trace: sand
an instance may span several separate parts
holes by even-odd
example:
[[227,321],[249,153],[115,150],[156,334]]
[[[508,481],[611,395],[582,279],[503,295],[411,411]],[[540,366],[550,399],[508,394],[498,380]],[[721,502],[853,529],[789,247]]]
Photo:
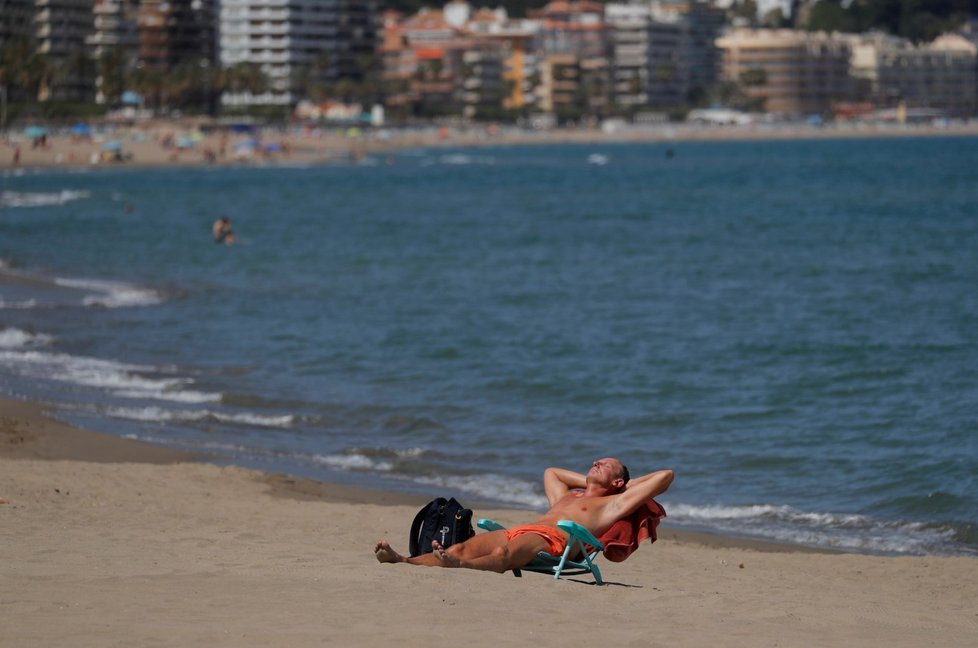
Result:
[[[892,557],[795,551],[715,536],[680,533],[664,524],[657,544],[644,546],[624,563],[601,562],[608,585],[598,587],[582,576],[556,580],[537,574],[513,575],[376,563],[372,543],[382,537],[404,550],[410,521],[425,498],[357,489],[195,461],[183,453],[83,431],[48,419],[39,405],[0,399],[0,646],[430,646],[452,642],[472,646],[585,644],[599,642],[621,646],[973,646],[978,635],[978,560],[969,558]],[[529,519],[529,512],[478,508],[475,513],[510,524]]]
[[[323,129],[268,131],[261,135],[262,144],[277,147],[274,151],[249,153],[238,146],[254,136],[245,134],[223,136],[217,131],[210,130],[190,148],[182,149],[174,145],[199,131],[197,121],[157,121],[114,126],[112,131],[100,130],[90,139],[52,133],[44,146],[34,147],[21,130],[12,130],[0,139],[0,170],[27,169],[79,169],[213,165],[236,166],[316,165],[356,160],[371,154],[383,155],[398,150],[432,147],[500,146],[530,144],[574,143],[599,145],[626,142],[644,142],[668,144],[687,141],[804,139],[978,135],[978,121],[954,123],[945,126],[884,124],[834,124],[823,127],[782,124],[757,124],[741,127],[708,126],[692,124],[669,124],[621,128],[608,131],[598,128],[560,129],[537,131],[474,125],[465,128],[391,129],[357,131],[356,137],[340,129]],[[110,141],[121,142],[123,161],[116,161],[101,149]]]

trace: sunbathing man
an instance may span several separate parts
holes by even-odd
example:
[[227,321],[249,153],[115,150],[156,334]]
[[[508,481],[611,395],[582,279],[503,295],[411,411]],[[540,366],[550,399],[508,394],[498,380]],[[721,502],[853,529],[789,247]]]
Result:
[[455,567],[501,572],[526,566],[541,550],[559,557],[566,547],[569,536],[555,525],[558,520],[568,519],[582,525],[598,538],[616,522],[628,516],[649,499],[666,491],[674,478],[672,470],[660,470],[630,480],[627,469],[618,459],[605,458],[594,461],[586,475],[559,468],[548,468],[544,474],[544,487],[551,509],[531,524],[478,534],[464,542],[444,548],[436,541],[432,542],[432,552],[415,557],[405,557],[393,550],[386,539],[375,544],[375,554],[378,561],[430,566]]

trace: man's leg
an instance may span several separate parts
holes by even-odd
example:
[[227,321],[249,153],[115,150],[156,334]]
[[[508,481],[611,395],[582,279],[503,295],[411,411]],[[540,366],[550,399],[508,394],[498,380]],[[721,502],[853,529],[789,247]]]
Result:
[[526,534],[517,537],[510,541],[503,535],[504,542],[500,544],[493,539],[492,545],[480,546],[478,552],[472,551],[473,547],[464,547],[465,543],[444,549],[440,547],[437,542],[433,542],[433,555],[442,562],[444,567],[454,567],[490,571],[501,573],[516,568],[520,568],[531,562],[538,552],[549,550],[549,542],[539,536],[532,534]]
[[497,548],[504,546],[507,542],[507,537],[505,531],[493,531],[478,534],[461,543],[457,543],[447,549],[440,549],[442,555],[437,555],[433,552],[414,557],[406,557],[393,550],[387,541],[380,541],[375,546],[375,555],[380,562],[404,562],[410,564],[428,566],[455,566],[445,564],[444,555],[447,551],[453,556],[475,557],[490,553]]
[[379,542],[375,547],[375,554],[379,562],[403,562],[416,565],[465,568],[501,572],[526,565],[541,551],[549,550],[549,543],[541,537],[531,534],[522,535],[509,542],[505,531],[500,530],[479,534],[462,543],[456,544],[446,549],[433,542],[434,552],[416,557],[404,557],[394,551],[386,541]]

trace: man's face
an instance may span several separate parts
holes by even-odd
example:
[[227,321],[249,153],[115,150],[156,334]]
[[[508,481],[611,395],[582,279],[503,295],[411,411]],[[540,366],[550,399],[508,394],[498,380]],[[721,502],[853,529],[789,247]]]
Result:
[[587,474],[588,481],[594,483],[605,486],[613,486],[616,480],[621,480],[622,465],[617,459],[611,458],[603,458],[594,461],[590,469]]

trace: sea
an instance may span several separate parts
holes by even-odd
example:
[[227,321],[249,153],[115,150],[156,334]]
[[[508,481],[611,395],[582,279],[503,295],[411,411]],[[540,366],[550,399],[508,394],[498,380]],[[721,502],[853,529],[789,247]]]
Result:
[[[63,421],[102,432],[203,453],[209,460],[344,484],[540,510],[546,507],[540,477],[548,465],[585,471],[596,457],[619,456],[634,475],[669,467],[677,477],[661,500],[669,526],[873,555],[978,555],[978,139],[971,137],[893,138],[603,144],[414,149],[332,164],[146,169],[116,167],[87,171],[15,170],[3,175],[0,196],[0,395],[40,402]],[[230,216],[236,244],[214,244],[211,223]]]

